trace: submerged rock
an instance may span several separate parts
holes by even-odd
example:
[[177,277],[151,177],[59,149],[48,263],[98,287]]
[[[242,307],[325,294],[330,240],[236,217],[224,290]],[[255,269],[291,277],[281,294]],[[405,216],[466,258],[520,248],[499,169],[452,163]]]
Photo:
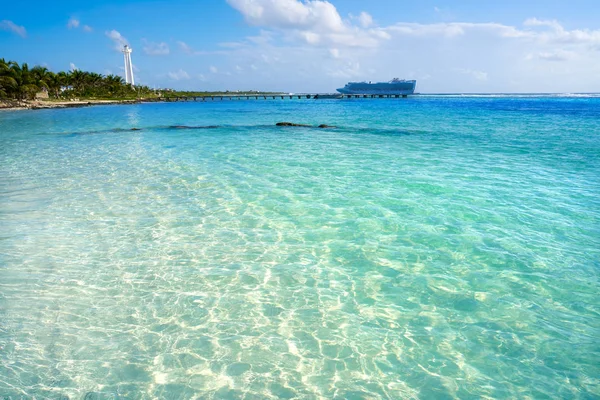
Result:
[[284,126],[301,127],[312,127],[309,125],[303,124],[299,124],[288,122],[280,122],[276,123],[276,126]]
[[333,126],[325,124],[321,124],[317,127],[320,128],[338,128],[335,126]]

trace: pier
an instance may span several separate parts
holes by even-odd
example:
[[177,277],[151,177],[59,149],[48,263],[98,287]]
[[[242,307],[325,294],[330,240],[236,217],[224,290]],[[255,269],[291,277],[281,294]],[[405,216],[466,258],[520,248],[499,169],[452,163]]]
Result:
[[333,94],[305,93],[303,94],[225,94],[217,95],[195,96],[169,96],[156,98],[156,101],[175,102],[199,101],[203,102],[208,101],[239,100],[258,100],[313,99],[371,99],[394,98],[408,98],[407,94]]

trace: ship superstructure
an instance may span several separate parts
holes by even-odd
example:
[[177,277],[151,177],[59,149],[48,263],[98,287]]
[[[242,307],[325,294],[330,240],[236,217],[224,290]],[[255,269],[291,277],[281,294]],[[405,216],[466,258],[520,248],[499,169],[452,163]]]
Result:
[[414,93],[416,86],[416,80],[402,80],[398,78],[395,78],[388,82],[379,82],[375,83],[369,82],[349,82],[342,88],[337,89],[337,91],[343,94],[376,94],[407,95]]

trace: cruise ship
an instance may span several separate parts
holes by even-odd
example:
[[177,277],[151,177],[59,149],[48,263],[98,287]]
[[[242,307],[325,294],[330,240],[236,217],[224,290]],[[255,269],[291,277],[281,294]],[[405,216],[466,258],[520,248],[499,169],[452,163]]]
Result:
[[370,82],[349,82],[342,88],[337,89],[337,91],[343,94],[358,94],[405,95],[413,94],[416,86],[416,80],[403,80],[395,78],[388,82],[380,82],[374,83]]

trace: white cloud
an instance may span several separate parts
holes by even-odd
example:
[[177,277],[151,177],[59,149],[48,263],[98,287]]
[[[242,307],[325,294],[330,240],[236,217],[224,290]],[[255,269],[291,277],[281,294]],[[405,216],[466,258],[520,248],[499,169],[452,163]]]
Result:
[[435,23],[431,24],[409,23],[402,22],[383,29],[392,35],[413,36],[457,37],[471,32],[481,34],[488,34],[501,37],[511,38],[517,38],[532,37],[531,32],[521,31],[514,27],[496,23]]
[[217,73],[218,71],[218,69],[214,66],[210,66],[209,69],[211,73]]
[[193,48],[186,43],[182,41],[177,41],[176,43],[182,52],[189,55],[223,55],[228,53],[225,51],[201,51],[193,49]]
[[142,40],[144,44],[144,45],[143,49],[146,54],[151,55],[168,55],[170,52],[169,46],[164,42],[157,43],[153,42],[148,42],[147,40],[143,39]]
[[531,53],[526,56],[526,60],[531,60],[538,59],[548,61],[552,61],[557,62],[570,60],[574,57],[574,53],[569,51],[565,51],[560,49],[554,51],[540,52],[536,54]]
[[[67,27],[69,29],[75,29],[79,28],[81,24],[81,22],[78,18],[72,17],[68,20]],[[80,27],[85,31],[83,32],[92,32],[93,30],[91,26],[87,25],[84,25]]]
[[538,54],[538,57],[543,60],[552,61],[565,61],[569,58],[568,57],[567,53],[557,51],[555,52],[543,52]]
[[[417,36],[441,36],[450,38],[464,35],[468,33],[478,33],[508,38],[518,38],[557,43],[584,43],[600,46],[600,30],[566,30],[555,20],[543,20],[531,18],[524,21],[523,28],[497,23],[482,23],[460,22],[426,24],[402,22],[386,27],[375,26],[373,19],[368,13],[363,12],[357,17],[352,17],[348,20],[343,19],[333,4],[322,0],[301,1],[297,0],[226,0],[229,4],[240,12],[249,24],[265,28],[259,38],[264,41],[270,39],[269,30],[277,31],[288,41],[298,41],[312,46],[376,48],[394,35]],[[358,25],[354,25],[351,21],[358,21]]]
[[182,41],[177,41],[177,43],[182,51],[187,54],[193,54],[194,52],[192,48],[189,45]]
[[70,64],[70,71],[74,71],[78,70],[78,69],[74,63],[72,61]]
[[282,28],[311,29],[317,28],[329,31],[336,31],[340,32],[344,30],[344,24],[340,16],[335,7],[330,3],[326,1],[313,1],[303,2],[296,0],[227,0],[229,4],[242,13],[250,24],[260,26],[266,26]]
[[371,15],[365,12],[361,12],[358,18],[358,19],[360,23],[363,28],[367,28],[373,24],[373,19]]
[[73,17],[71,18],[70,18],[67,24],[67,27],[70,29],[74,28],[78,28],[80,24],[80,21],[77,19]]
[[[426,24],[412,23],[399,23],[383,29],[393,35],[416,36],[431,36],[456,37],[468,34],[478,34],[506,38],[522,39],[531,41],[541,44],[556,44],[577,45],[600,46],[600,30],[581,29],[568,31],[555,20],[541,20],[534,18],[530,18],[523,23],[524,29],[513,26],[496,23],[467,23],[463,22]],[[550,29],[534,29],[541,27]]]
[[476,80],[479,81],[487,81],[488,79],[488,73],[483,71],[468,69],[459,69],[459,72],[470,76]]
[[349,62],[342,66],[337,69],[328,71],[326,75],[337,78],[351,78],[356,77],[361,75],[361,68],[359,62]]
[[110,30],[112,31],[106,31],[105,34],[108,37],[113,41],[115,50],[120,52],[122,49],[124,45],[129,45],[129,43],[126,38],[122,36],[119,32],[115,30]]
[[[351,80],[385,81],[395,77],[418,80],[418,92],[486,92],[600,91],[600,67],[597,61],[600,49],[600,30],[565,28],[558,20],[532,18],[515,25],[494,22],[451,22],[417,23],[399,20],[395,23],[380,26],[373,18],[360,21],[358,16],[342,15],[331,3],[320,0],[227,0],[249,24],[257,27],[251,36],[225,43],[218,43],[219,51],[200,52],[183,42],[178,42],[178,49],[185,53],[219,55],[203,62],[200,58],[195,68],[181,65],[195,77],[202,71],[209,78],[204,86],[211,88],[247,89],[247,74],[252,74],[255,89],[295,91],[331,91]],[[441,6],[434,18],[452,21],[457,17],[446,15],[447,11]],[[245,73],[238,75],[236,66],[242,66]],[[218,70],[210,68],[211,64],[220,66]],[[228,70],[234,73],[229,77],[225,75]]]
[[373,22],[369,14],[363,12],[358,18],[361,26],[357,26],[343,20],[334,5],[326,1],[318,0],[305,1],[293,0],[226,0],[230,5],[242,13],[249,24],[256,26],[263,26],[283,32],[291,39],[297,38],[313,46],[337,44],[354,47],[375,47],[378,42],[386,37],[375,30],[365,28]]
[[177,70],[179,71],[173,72],[169,72],[168,75],[171,79],[178,81],[179,80],[186,80],[190,79],[190,77],[188,73],[182,69]]
[[561,30],[563,29],[561,25],[555,20],[542,20],[535,18],[528,18],[530,19],[525,20],[523,24],[525,26],[531,27],[542,26],[548,27],[552,28],[556,30]]
[[27,36],[26,30],[24,26],[20,26],[9,20],[4,20],[0,21],[0,30],[4,30],[7,31],[12,32],[24,38]]

